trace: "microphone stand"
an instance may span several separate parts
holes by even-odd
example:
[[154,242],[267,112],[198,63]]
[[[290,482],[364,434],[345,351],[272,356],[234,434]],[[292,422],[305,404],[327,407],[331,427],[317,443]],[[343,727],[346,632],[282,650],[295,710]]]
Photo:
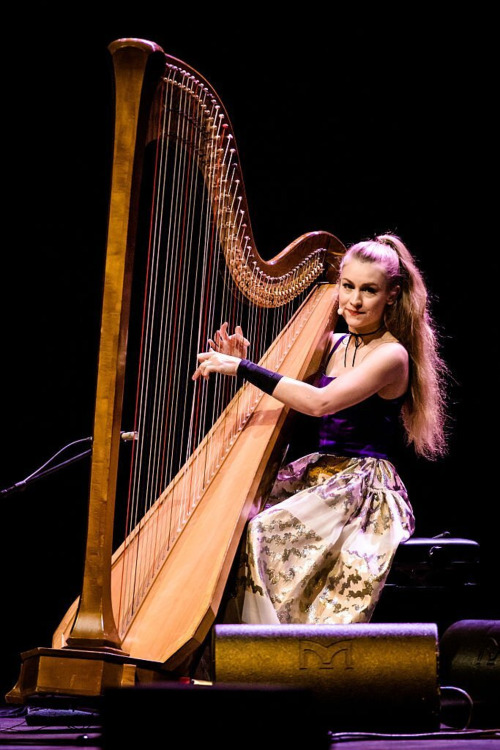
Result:
[[45,469],[56,457],[73,445],[84,442],[92,442],[92,437],[87,437],[71,443],[63,448],[59,451],[36,471],[26,478],[5,489],[0,490],[0,497],[5,497],[15,493],[24,491],[29,485],[56,472],[61,470],[92,453],[92,447],[60,463]]
[[[14,493],[24,491],[28,485],[62,469],[92,453],[92,447],[86,450],[49,468],[47,468],[55,458],[73,446],[82,443],[92,443],[93,437],[87,437],[72,442],[67,445],[58,451],[38,469],[26,478],[5,489],[0,490],[0,497],[5,497]],[[137,432],[133,431],[122,431],[120,437],[123,442],[131,442],[137,440]]]

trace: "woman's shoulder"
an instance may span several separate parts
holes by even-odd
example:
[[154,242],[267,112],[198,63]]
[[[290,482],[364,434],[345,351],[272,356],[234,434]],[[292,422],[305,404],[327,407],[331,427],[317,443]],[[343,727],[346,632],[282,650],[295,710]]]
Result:
[[402,372],[406,372],[409,365],[409,354],[405,346],[394,337],[390,335],[386,338],[382,338],[377,345],[373,348],[371,352],[367,353],[370,358],[370,362],[374,362],[378,361],[382,366],[389,366]]
[[386,372],[389,380],[386,386],[382,388],[378,391],[378,395],[384,399],[400,399],[406,396],[408,391],[410,372],[410,360],[408,352],[404,345],[392,336],[392,339],[387,340],[379,347],[378,354],[385,359],[379,362],[380,367]]

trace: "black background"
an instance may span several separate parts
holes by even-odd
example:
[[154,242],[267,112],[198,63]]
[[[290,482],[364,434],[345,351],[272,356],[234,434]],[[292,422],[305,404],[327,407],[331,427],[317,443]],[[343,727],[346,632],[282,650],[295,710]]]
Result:
[[[404,475],[417,516],[417,534],[431,536],[445,531],[481,542],[485,617],[498,616],[497,513],[495,462],[496,405],[492,389],[499,324],[492,311],[496,295],[496,237],[487,226],[492,204],[494,98],[488,32],[493,19],[468,15],[439,18],[422,13],[389,18],[353,12],[352,18],[340,17],[334,4],[326,13],[310,4],[298,14],[274,15],[254,4],[251,12],[218,7],[200,14],[187,5],[172,12],[145,4],[132,13],[89,6],[52,16],[42,7],[25,18],[17,10],[3,44],[3,124],[4,204],[2,269],[2,347],[3,397],[1,489],[22,480],[67,443],[91,435],[108,205],[112,109],[111,66],[106,46],[117,37],[141,37],[157,42],[166,52],[189,63],[211,82],[225,104],[236,134],[258,249],[264,257],[271,257],[304,232],[320,229],[334,233],[346,244],[389,230],[399,234],[418,258],[433,299],[433,311],[441,333],[444,354],[454,378],[451,393],[453,423],[448,457],[438,462],[408,460]],[[86,519],[89,463],[86,458],[20,492],[2,497],[2,625],[1,684],[7,690],[17,677],[20,651],[50,643],[51,635],[80,586]]]

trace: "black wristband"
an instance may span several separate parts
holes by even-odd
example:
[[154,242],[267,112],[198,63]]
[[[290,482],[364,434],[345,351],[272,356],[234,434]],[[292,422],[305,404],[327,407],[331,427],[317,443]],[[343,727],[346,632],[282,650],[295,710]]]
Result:
[[283,376],[280,374],[266,369],[246,359],[242,359],[237,370],[237,376],[246,380],[257,387],[271,396],[277,384]]

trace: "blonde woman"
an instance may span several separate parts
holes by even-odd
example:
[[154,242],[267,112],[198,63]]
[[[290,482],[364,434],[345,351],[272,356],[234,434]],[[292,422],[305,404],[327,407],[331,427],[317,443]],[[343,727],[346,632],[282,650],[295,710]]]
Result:
[[351,246],[344,256],[339,275],[339,313],[346,321],[348,333],[332,333],[325,365],[312,385],[264,369],[245,358],[248,343],[239,327],[230,337],[225,324],[215,335],[208,352],[199,354],[194,379],[216,373],[244,378],[298,412],[312,417],[311,447],[306,453],[280,469],[266,508],[248,524],[246,551],[247,565],[242,621],[255,624],[369,622],[399,544],[412,535],[415,521],[407,493],[392,460],[401,440],[406,440],[419,455],[434,459],[446,451],[445,426],[445,366],[439,353],[424,281],[410,252],[398,237],[388,234]]

